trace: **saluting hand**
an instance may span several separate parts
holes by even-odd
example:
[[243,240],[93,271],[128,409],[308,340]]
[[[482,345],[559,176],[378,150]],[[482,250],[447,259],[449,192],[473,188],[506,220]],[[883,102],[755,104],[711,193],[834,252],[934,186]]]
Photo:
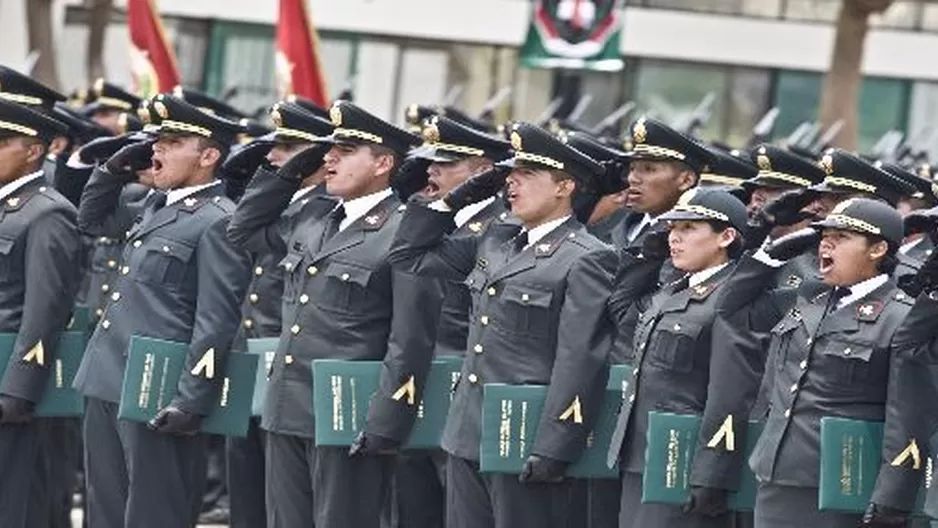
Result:
[[669,231],[662,229],[660,230],[654,230],[650,232],[643,238],[641,255],[645,260],[656,261],[664,261],[670,257]]
[[237,181],[250,180],[258,168],[266,161],[266,157],[275,145],[273,141],[257,139],[246,145],[235,152],[232,152],[221,166],[221,174],[224,179],[231,181]]
[[400,200],[405,202],[414,194],[425,188],[428,184],[429,176],[428,169],[432,161],[428,159],[416,157],[408,157],[400,166],[390,179],[390,186],[397,194]]
[[817,247],[820,240],[820,233],[816,230],[812,228],[805,228],[777,239],[770,244],[766,251],[771,258],[782,261],[787,261],[807,251],[812,247]]
[[177,407],[171,405],[158,412],[156,416],[147,423],[148,428],[158,433],[191,436],[197,434],[200,430],[203,417],[198,415],[192,414],[182,410]]
[[116,137],[104,137],[95,139],[82,146],[78,151],[79,160],[85,164],[93,164],[105,161],[110,158],[118,151],[125,146],[134,143],[146,140],[148,136],[138,132],[121,135]]
[[812,213],[802,210],[806,207],[816,198],[803,190],[795,190],[783,193],[779,197],[765,205],[759,215],[773,226],[790,226],[813,217]]
[[519,482],[524,484],[547,483],[558,483],[563,481],[565,472],[570,463],[550,458],[531,454],[526,461],[519,476]]
[[916,273],[910,277],[901,277],[898,285],[905,293],[912,297],[916,297],[923,292],[926,292],[938,289],[938,252],[933,252],[925,261]]
[[447,206],[456,211],[474,203],[480,202],[497,194],[505,185],[508,175],[513,169],[509,167],[496,166],[470,178],[449,192],[443,199]]
[[0,424],[28,424],[34,420],[35,404],[30,401],[12,396],[6,395],[0,395]]
[[311,146],[301,151],[295,155],[280,168],[277,172],[278,177],[290,181],[300,181],[316,172],[325,163],[324,157],[331,149],[333,144],[327,143],[315,143]]
[[139,171],[149,168],[152,164],[153,146],[157,140],[149,138],[148,140],[132,143],[121,147],[114,155],[109,158],[105,164],[105,168],[112,174],[135,174]]

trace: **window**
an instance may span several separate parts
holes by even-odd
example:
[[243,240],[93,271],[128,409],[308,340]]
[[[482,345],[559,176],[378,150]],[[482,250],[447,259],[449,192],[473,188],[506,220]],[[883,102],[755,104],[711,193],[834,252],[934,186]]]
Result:
[[784,15],[786,19],[816,22],[833,22],[837,17],[841,3],[837,1],[825,0],[786,0]]
[[933,117],[938,114],[938,83],[919,82],[914,84],[911,90],[910,102],[908,112],[908,124],[909,140],[928,148],[932,159],[938,157],[938,131]]

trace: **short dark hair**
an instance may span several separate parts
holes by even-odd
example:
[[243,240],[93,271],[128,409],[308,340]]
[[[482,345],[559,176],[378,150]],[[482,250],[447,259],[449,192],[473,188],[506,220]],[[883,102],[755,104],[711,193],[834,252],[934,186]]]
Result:
[[221,165],[227,158],[229,153],[230,147],[210,138],[200,136],[196,136],[198,140],[198,147],[201,152],[209,148],[213,148],[219,151],[220,155],[218,163],[216,164],[216,168],[221,166]]
[[874,245],[880,242],[885,242],[887,245],[887,253],[877,265],[877,271],[888,275],[892,275],[896,269],[899,263],[898,256],[898,246],[879,236],[865,233],[863,235],[869,245]]
[[372,155],[376,157],[383,156],[391,156],[393,163],[388,175],[394,175],[402,162],[402,158],[399,153],[385,146],[371,143],[366,144]]
[[715,220],[706,220],[705,222],[710,226],[714,233],[718,233],[731,228],[735,230],[737,234],[733,241],[727,248],[727,255],[734,260],[740,258],[745,249],[744,244],[743,233],[738,229],[726,222]]

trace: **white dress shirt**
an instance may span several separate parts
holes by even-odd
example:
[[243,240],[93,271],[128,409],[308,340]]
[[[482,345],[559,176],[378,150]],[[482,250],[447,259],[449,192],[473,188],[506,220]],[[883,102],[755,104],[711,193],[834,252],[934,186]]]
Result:
[[471,204],[457,211],[454,216],[454,221],[457,227],[461,227],[479,212],[489,205],[495,200],[494,196],[477,203]]
[[643,217],[641,221],[635,226],[632,229],[628,234],[628,241],[633,242],[645,228],[647,226],[651,226],[658,222],[658,217],[652,217],[650,214],[646,213]]
[[899,253],[903,254],[907,254],[910,250],[916,246],[924,240],[925,236],[924,235],[919,237],[914,240],[901,245],[899,249]]
[[850,294],[845,296],[838,302],[837,310],[862,299],[887,282],[889,278],[887,274],[881,274],[871,278],[850,286]]
[[296,191],[291,198],[290,203],[291,205],[308,194],[314,189],[316,188],[316,184],[308,187],[302,188]]
[[28,183],[44,176],[44,172],[40,170],[17,179],[0,187],[0,200],[3,200]]
[[719,265],[710,267],[694,273],[689,276],[689,287],[693,287],[703,283],[726,267],[729,263],[728,262]]
[[167,194],[166,206],[171,205],[202,190],[221,184],[221,180],[215,180],[210,183],[170,190]]
[[344,207],[345,211],[345,217],[341,222],[339,228],[339,232],[343,231],[356,220],[364,216],[369,211],[379,203],[391,195],[393,192],[389,187],[387,189],[347,201],[343,201],[340,205]]
[[571,215],[568,215],[557,219],[549,221],[527,230],[527,243],[524,249],[528,248],[535,244],[551,232],[569,219]]

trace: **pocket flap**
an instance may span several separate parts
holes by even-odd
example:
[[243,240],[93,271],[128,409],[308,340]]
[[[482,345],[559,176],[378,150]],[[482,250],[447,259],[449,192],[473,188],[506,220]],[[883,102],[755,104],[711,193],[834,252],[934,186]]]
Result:
[[330,264],[325,273],[326,277],[337,279],[343,282],[349,282],[357,284],[363,287],[367,287],[371,274],[371,270],[357,265],[341,262],[335,262]]
[[823,354],[827,356],[837,357],[848,360],[859,360],[868,362],[871,358],[875,347],[867,343],[855,343],[844,341],[831,341],[823,348]]
[[475,291],[480,291],[486,281],[486,273],[478,268],[475,268],[467,277],[464,283],[470,290]]
[[512,302],[523,305],[545,308],[549,307],[552,299],[553,293],[550,291],[541,290],[530,286],[514,284],[510,284],[505,287],[502,297],[505,301]]
[[162,237],[154,237],[148,241],[147,252],[153,252],[172,257],[184,262],[188,262],[191,258],[195,248],[184,242]]
[[658,324],[655,329],[657,331],[663,331],[673,334],[687,336],[693,340],[697,339],[703,328],[701,324],[686,321],[674,320],[663,318]]
[[15,240],[10,238],[0,237],[0,254],[5,255],[9,255],[11,252],[15,244]]
[[303,257],[303,255],[299,253],[288,253],[282,260],[278,262],[278,267],[282,268],[287,271],[291,272],[296,269],[299,265]]

